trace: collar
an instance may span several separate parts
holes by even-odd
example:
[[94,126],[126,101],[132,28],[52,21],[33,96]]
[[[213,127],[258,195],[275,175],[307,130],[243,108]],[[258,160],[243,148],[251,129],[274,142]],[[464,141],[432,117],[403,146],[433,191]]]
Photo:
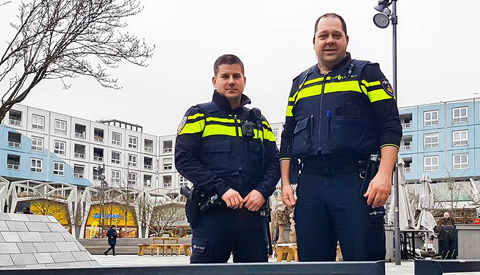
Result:
[[251,101],[246,95],[242,94],[240,105],[241,106],[233,110],[232,109],[228,100],[225,96],[221,94],[216,90],[214,90],[212,101],[213,102],[219,106],[221,110],[227,113],[240,113],[243,109],[244,106],[251,103]]
[[[329,74],[337,70],[346,66],[352,61],[351,54],[348,52],[347,52],[345,57],[338,63],[334,66]],[[315,67],[316,72],[320,75],[321,75],[320,70],[318,64]]]

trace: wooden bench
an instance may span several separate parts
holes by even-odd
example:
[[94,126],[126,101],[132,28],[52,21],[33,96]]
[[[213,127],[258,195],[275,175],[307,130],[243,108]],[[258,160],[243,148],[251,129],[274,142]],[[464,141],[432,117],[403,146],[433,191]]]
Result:
[[190,256],[191,254],[191,245],[189,244],[138,244],[139,248],[138,256],[143,256],[145,252],[146,249],[150,249],[150,254],[153,256],[155,249],[158,257],[160,254],[160,249],[162,249],[162,255],[167,255],[167,254],[170,249],[170,255],[172,256],[174,252],[178,257],[183,249],[185,256]]
[[291,244],[285,243],[287,244],[278,244],[275,248],[275,253],[277,257],[277,262],[281,262],[285,256],[286,261],[289,262],[294,261],[298,261],[298,252],[296,244]]

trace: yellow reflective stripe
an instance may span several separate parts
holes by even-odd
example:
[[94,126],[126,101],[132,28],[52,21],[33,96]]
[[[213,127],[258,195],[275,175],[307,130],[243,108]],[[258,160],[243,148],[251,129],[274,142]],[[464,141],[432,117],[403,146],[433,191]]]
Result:
[[[295,100],[295,103],[297,103],[300,99],[318,95],[320,95],[321,91],[322,85],[315,85],[317,86],[313,86],[305,88],[300,92]],[[287,117],[288,115],[288,108],[287,110]]]
[[289,157],[284,157],[279,159],[280,161],[285,160],[291,160],[291,158]]
[[287,106],[286,116],[289,117],[293,117],[293,111],[292,113],[293,107],[294,106]]
[[287,101],[291,102],[295,101],[295,95],[298,93],[298,92],[294,94],[294,96],[288,98],[290,99]]
[[367,87],[375,86],[377,85],[381,85],[381,82],[380,81],[368,82],[366,80],[362,80],[362,84],[366,86]]
[[271,127],[267,121],[262,121],[262,124],[268,127],[268,128],[272,128]]
[[383,89],[378,89],[376,90],[375,90],[368,92],[368,96],[370,100],[371,103],[383,100],[392,99],[392,96],[388,95]]
[[327,83],[325,87],[324,93],[340,92],[351,91],[358,92],[362,93],[362,90],[361,90],[357,80],[352,80],[354,81],[335,82]]
[[[221,118],[211,117],[207,117],[207,122],[216,121],[214,122],[219,122],[230,123],[234,124],[235,123],[235,119]],[[237,119],[237,123],[240,123],[240,120]]]
[[389,146],[394,147],[398,149],[399,149],[399,146],[395,144],[383,144],[385,145],[381,145],[380,148],[381,148]]
[[185,124],[185,125],[178,135],[187,134],[191,134],[198,133],[202,132],[205,126],[205,120],[201,120],[191,123],[189,123]]
[[[208,124],[210,125],[206,125],[205,129],[204,129],[202,137],[205,137],[215,135],[219,135],[236,136],[236,127],[234,126],[229,126],[214,124]],[[241,135],[240,131],[239,134]]]
[[272,142],[276,142],[275,137],[272,131],[268,130],[264,130],[264,135],[265,135],[264,139]]
[[264,133],[263,131],[259,131],[256,129],[254,129],[254,139],[259,139],[263,141],[264,137]]
[[204,114],[202,113],[198,113],[191,116],[188,116],[188,120],[192,120],[197,118],[200,117],[204,117]]

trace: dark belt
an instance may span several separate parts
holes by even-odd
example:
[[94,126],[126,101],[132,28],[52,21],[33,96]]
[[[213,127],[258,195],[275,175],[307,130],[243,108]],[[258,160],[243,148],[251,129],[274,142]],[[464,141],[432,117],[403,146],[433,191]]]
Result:
[[331,167],[327,166],[323,166],[309,165],[305,164],[301,169],[302,173],[309,173],[322,176],[333,176],[338,174],[342,174],[352,172],[360,172],[364,171],[364,167],[358,163],[352,163],[354,164],[349,164],[342,166]]

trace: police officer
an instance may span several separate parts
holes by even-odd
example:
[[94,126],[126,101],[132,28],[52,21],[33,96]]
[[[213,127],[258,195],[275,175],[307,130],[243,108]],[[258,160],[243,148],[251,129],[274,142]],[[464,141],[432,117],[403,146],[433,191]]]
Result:
[[177,170],[197,188],[201,191],[203,200],[218,196],[222,203],[218,206],[206,212],[200,211],[195,220],[191,225],[193,230],[191,263],[226,263],[233,252],[233,262],[267,262],[267,235],[265,219],[259,211],[273,192],[280,177],[279,159],[274,135],[270,126],[257,108],[249,109],[244,106],[250,103],[250,99],[243,93],[246,81],[243,63],[237,56],[228,54],[219,57],[214,64],[214,76],[211,81],[216,89],[213,94],[212,102],[196,105],[188,110],[178,129],[175,151],[175,161]]
[[[402,131],[395,99],[390,84],[380,70],[378,64],[353,59],[346,51],[349,39],[343,18],[336,14],[330,13],[319,17],[315,23],[314,37],[313,41],[318,63],[302,73],[293,81],[286,114],[286,120],[281,142],[280,159],[282,178],[282,199],[287,206],[295,208],[296,231],[300,261],[335,261],[337,240],[340,244],[344,260],[352,261],[365,260],[383,260],[385,256],[385,238],[383,220],[385,214],[384,205],[390,193],[393,168],[398,152]],[[301,160],[301,171],[297,189],[297,199],[291,186],[290,167],[297,164]],[[377,167],[369,156],[379,152],[381,154],[378,172],[372,168]]]

